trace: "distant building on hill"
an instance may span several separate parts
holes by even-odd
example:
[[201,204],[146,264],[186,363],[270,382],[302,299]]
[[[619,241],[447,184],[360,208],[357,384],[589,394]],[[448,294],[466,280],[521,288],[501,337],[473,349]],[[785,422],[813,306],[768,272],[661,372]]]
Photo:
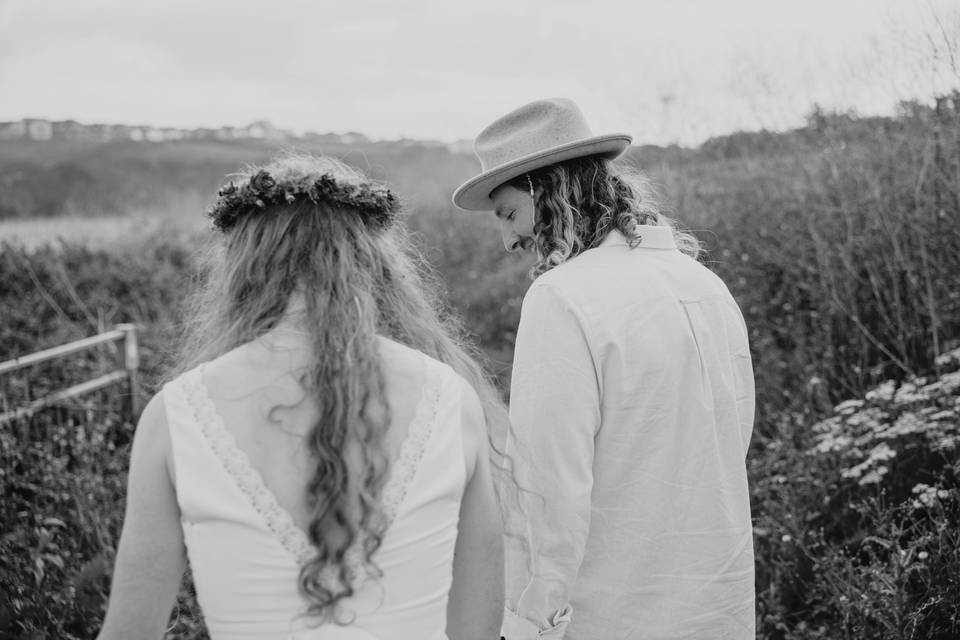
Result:
[[267,121],[257,121],[246,127],[246,137],[257,139],[276,140],[282,138],[282,134],[278,131],[274,125]]
[[53,133],[52,123],[46,120],[40,119],[24,119],[26,127],[27,139],[42,141],[51,140]]
[[354,144],[368,144],[371,142],[370,138],[363,134],[358,132],[348,132],[340,136],[341,143],[349,145]]
[[4,122],[0,123],[0,140],[10,140],[25,139],[27,130],[25,121],[18,121],[14,122]]
[[[64,140],[101,143],[122,141],[145,142],[155,143],[182,140],[251,140],[278,141],[298,139],[329,144],[356,145],[370,144],[372,139],[361,133],[353,131],[342,134],[330,133],[319,134],[310,132],[299,135],[292,131],[278,128],[268,121],[260,120],[243,127],[198,128],[194,129],[164,128],[138,125],[83,124],[73,120],[54,121],[36,118],[28,118],[12,122],[0,122],[0,140],[30,140],[37,141]],[[441,146],[440,142],[429,141],[415,143],[430,146]]]
[[109,142],[114,139],[115,133],[113,126],[105,124],[94,124],[92,125],[87,125],[86,130],[89,134],[90,138],[99,142]]
[[216,131],[216,138],[223,140],[230,140],[241,139],[247,137],[244,129],[237,127],[222,127]]
[[438,140],[423,140],[407,138],[401,138],[395,142],[402,146],[409,147],[438,148],[447,147],[446,143]]
[[169,128],[161,129],[164,141],[173,141],[185,139],[188,136],[189,132],[183,129]]
[[84,126],[73,120],[57,121],[52,123],[52,138],[60,140],[73,139],[78,139],[82,137],[84,132]]
[[472,155],[474,151],[473,148],[473,142],[468,139],[461,139],[447,145],[448,150],[452,153],[455,153]]
[[323,134],[312,132],[308,132],[303,135],[303,139],[306,141],[323,144],[342,144],[342,140],[340,134],[330,133],[323,133]]
[[217,130],[208,128],[201,128],[192,130],[189,139],[210,140],[217,138]]

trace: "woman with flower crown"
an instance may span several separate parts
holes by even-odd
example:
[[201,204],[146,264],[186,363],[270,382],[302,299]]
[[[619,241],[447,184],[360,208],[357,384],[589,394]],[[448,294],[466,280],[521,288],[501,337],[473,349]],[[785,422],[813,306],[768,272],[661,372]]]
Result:
[[222,190],[210,214],[216,231],[205,276],[191,307],[175,377],[152,399],[140,419],[132,449],[126,514],[116,560],[110,603],[100,639],[161,638],[188,558],[210,638],[389,640],[494,638],[499,630],[503,603],[502,534],[488,453],[488,427],[507,418],[494,390],[459,340],[457,328],[439,314],[437,302],[411,251],[393,194],[332,159],[291,155],[250,170]]

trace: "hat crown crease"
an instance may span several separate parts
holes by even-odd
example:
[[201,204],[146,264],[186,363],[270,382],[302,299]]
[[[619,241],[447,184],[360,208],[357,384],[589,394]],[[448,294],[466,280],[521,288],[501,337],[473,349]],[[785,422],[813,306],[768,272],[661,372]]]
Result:
[[535,153],[545,148],[572,142],[593,136],[591,130],[579,108],[571,101],[564,99],[538,100],[507,114],[490,125],[477,137],[474,147],[484,171],[518,158]]

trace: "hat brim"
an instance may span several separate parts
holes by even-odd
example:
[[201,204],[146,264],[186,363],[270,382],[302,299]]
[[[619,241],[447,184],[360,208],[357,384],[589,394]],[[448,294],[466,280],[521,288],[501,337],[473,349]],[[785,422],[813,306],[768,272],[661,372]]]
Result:
[[469,211],[488,211],[494,208],[490,195],[493,190],[516,177],[533,170],[575,158],[596,155],[611,159],[618,157],[624,153],[633,141],[629,134],[611,134],[588,138],[564,144],[521,157],[490,169],[465,182],[453,193],[453,203],[460,208]]

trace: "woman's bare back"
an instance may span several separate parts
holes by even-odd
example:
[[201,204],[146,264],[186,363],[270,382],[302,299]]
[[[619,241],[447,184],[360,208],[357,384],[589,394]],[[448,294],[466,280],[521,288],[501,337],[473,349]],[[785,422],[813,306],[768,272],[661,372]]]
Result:
[[[306,334],[281,328],[238,348],[204,366],[204,382],[210,398],[241,451],[246,454],[252,467],[259,472],[266,486],[274,493],[279,504],[291,514],[299,527],[306,530],[310,519],[306,489],[316,469],[306,440],[319,418],[317,400],[307,396],[301,381],[308,371],[311,356]],[[395,459],[419,404],[426,381],[424,354],[384,338],[379,338],[381,365],[390,417],[384,437],[389,460]]]

